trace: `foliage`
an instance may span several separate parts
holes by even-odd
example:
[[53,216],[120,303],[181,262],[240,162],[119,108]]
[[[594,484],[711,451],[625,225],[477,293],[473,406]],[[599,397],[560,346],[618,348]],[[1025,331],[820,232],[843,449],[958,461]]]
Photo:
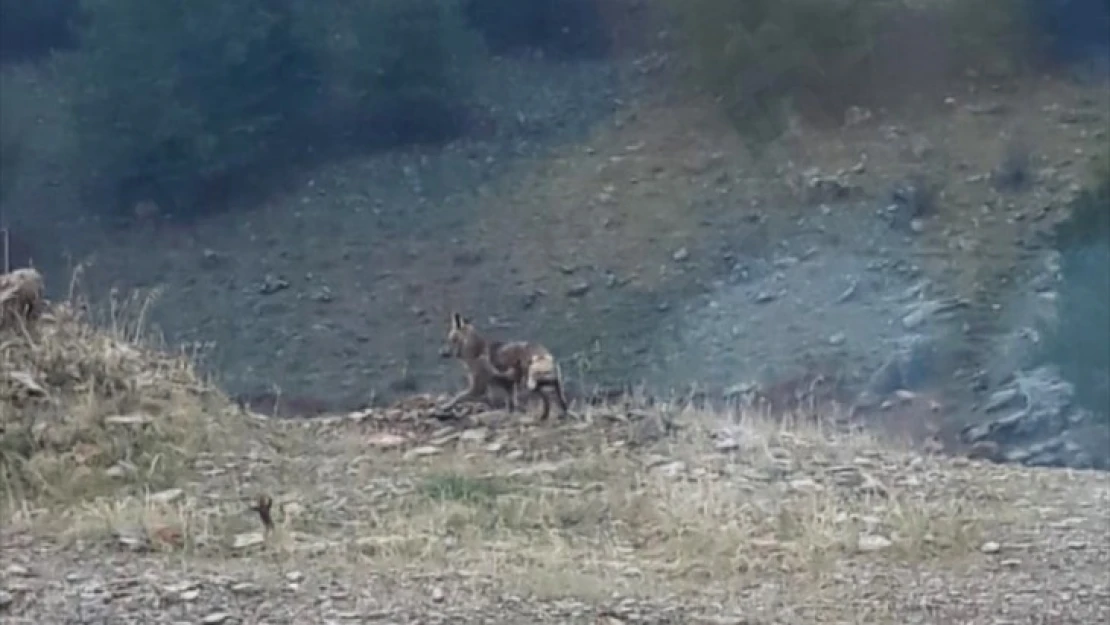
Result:
[[840,121],[848,106],[869,104],[868,99],[885,100],[904,91],[931,89],[930,75],[963,75],[969,68],[992,74],[1012,72],[1024,64],[1024,55],[1032,51],[1026,0],[986,0],[972,3],[948,0],[916,8],[895,0],[672,0],[670,4],[677,18],[683,47],[692,65],[695,84],[718,99],[739,130],[757,144],[780,135],[789,114],[798,113]]
[[76,25],[79,14],[80,0],[0,0],[0,60],[13,61],[40,58],[54,49],[71,48],[76,42]]
[[1103,419],[1110,421],[1110,323],[1110,280],[1107,276],[1107,269],[1110,265],[1110,168],[1104,164],[1097,187],[1082,194],[1073,205],[1070,218],[1058,226],[1056,233],[1062,279],[1059,295],[1059,317],[1047,343],[1046,357],[1059,364],[1063,374],[1075,385],[1079,403],[1100,414]]
[[871,53],[880,8],[887,3],[880,0],[754,0],[743,2],[724,0],[674,0],[674,6],[698,83],[719,99],[726,112],[737,126],[756,139],[771,138],[779,132],[789,108],[802,99],[818,101],[830,93],[840,92],[839,85],[860,69]]
[[[79,145],[78,167],[86,174],[85,187],[96,201],[110,200],[119,210],[130,211],[139,201],[152,200],[165,212],[181,216],[196,213],[244,187],[244,182],[304,157],[324,127],[358,128],[372,144],[444,139],[459,128],[459,109],[471,80],[466,72],[479,52],[478,39],[466,29],[455,0],[375,0],[368,2],[277,0],[196,0],[186,3],[152,3],[135,0],[83,0],[88,22],[82,30],[82,49],[60,55],[56,65],[71,88]],[[351,106],[335,106],[345,96]]]
[[140,0],[83,0],[90,20],[82,32],[82,48],[58,58],[58,68],[71,87],[79,146],[79,162],[89,174],[87,181],[129,209],[136,200],[151,199],[170,211],[188,211],[201,197],[206,185],[241,174],[268,159],[311,98],[313,74],[310,59],[293,44],[290,13],[269,0],[196,0],[186,3],[151,3]]
[[464,13],[469,23],[480,32],[491,51],[497,54],[506,54],[527,48],[538,49],[550,56],[560,58],[598,58],[607,54],[610,47],[610,34],[606,26],[600,0],[464,0]]
[[466,25],[456,0],[377,0],[373,2],[353,3],[342,0],[325,0],[305,5],[301,13],[299,30],[301,38],[317,57],[324,70],[330,91],[338,100],[332,108],[348,127],[361,129],[356,135],[364,142],[376,145],[445,140],[457,135],[461,128],[473,81],[472,72],[484,52],[480,38]]

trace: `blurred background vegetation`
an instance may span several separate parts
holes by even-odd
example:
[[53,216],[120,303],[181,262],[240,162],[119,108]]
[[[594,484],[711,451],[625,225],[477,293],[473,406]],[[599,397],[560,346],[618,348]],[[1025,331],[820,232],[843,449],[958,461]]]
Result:
[[[220,207],[216,199],[245,187],[265,187],[280,167],[341,148],[370,149],[419,142],[443,142],[468,131],[473,115],[473,72],[488,56],[538,52],[555,59],[603,58],[613,51],[613,17],[644,3],[615,0],[383,0],[202,0],[173,4],[127,0],[0,0],[0,61],[49,58],[69,89],[78,139],[78,167],[90,208],[125,214],[140,200],[153,200],[165,212],[182,216]],[[757,143],[780,135],[791,113],[841,122],[846,107],[930,89],[929,72],[915,72],[914,57],[928,57],[929,68],[943,57],[942,72],[1004,72],[1045,59],[1039,51],[1052,49],[1066,16],[1053,0],[942,0],[913,4],[890,0],[659,0],[647,3],[672,20],[695,87],[714,96],[745,136]],[[17,136],[5,129],[3,153],[14,153]],[[1099,24],[1077,26],[1097,34]]]
[[[781,135],[793,115],[840,125],[849,106],[898,106],[963,76],[1000,76],[1075,60],[1110,46],[1110,0],[737,0],[194,0],[180,4],[137,0],[0,0],[0,64],[35,63],[50,68],[64,86],[76,137],[73,159],[88,211],[127,219],[140,202],[153,201],[164,214],[187,217],[222,208],[235,193],[268,189],[287,167],[344,153],[421,143],[444,143],[471,131],[482,118],[476,104],[477,74],[492,56],[538,55],[561,62],[600,60],[621,52],[616,31],[628,15],[650,13],[657,42],[674,42],[674,56],[691,89],[712,96],[753,147]],[[1106,323],[1110,284],[1104,278],[1110,252],[1107,208],[1110,168],[1107,160],[1102,186],[1079,201],[1074,222],[1059,233],[1066,287],[1060,293],[1062,324],[1050,341],[1050,352],[1081,356],[1067,361],[1086,401],[1100,408],[1110,404],[1110,328]],[[33,116],[0,92],[0,199],[12,188],[25,153],[22,130]]]

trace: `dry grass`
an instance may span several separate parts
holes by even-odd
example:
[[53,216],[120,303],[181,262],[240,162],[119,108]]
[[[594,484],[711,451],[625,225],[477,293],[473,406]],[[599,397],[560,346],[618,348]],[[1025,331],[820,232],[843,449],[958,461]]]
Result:
[[188,354],[162,351],[144,339],[145,316],[155,294],[122,300],[113,295],[105,311],[106,323],[96,328],[88,322],[89,304],[74,294],[67,302],[55,304],[33,326],[13,329],[0,336],[0,459],[0,509],[6,514],[42,503],[67,505],[99,495],[139,488],[161,488],[179,482],[193,453],[216,446],[222,429],[215,417],[223,400],[221,394],[202,379]]

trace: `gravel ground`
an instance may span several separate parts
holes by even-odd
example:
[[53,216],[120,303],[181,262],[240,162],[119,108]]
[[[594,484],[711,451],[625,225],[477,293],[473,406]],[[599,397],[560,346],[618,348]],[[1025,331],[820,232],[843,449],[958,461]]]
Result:
[[[5,556],[0,576],[0,608],[7,623],[552,623],[712,623],[751,624],[852,623],[1085,624],[1110,619],[1110,536],[1105,529],[1110,484],[1105,473],[1033,470],[913,455],[856,434],[819,433],[810,428],[675,409],[595,409],[582,414],[586,421],[555,425],[505,420],[503,413],[470,412],[452,425],[428,423],[430,404],[415,400],[402,407],[303,424],[258,422],[250,438],[196,458],[201,477],[144,498],[113,497],[7,524],[0,535]],[[275,534],[256,533],[239,500],[265,488],[280,502]],[[492,476],[507,480],[505,490],[488,501],[475,484]]]

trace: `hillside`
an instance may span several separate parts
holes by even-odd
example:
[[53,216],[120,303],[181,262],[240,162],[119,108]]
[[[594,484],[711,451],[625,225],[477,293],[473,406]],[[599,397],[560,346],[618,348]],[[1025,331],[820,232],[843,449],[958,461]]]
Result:
[[[815,422],[746,410],[711,412],[692,405],[638,402],[575,407],[577,419],[540,424],[494,411],[467,411],[448,421],[432,418],[433,397],[411,396],[390,406],[300,422],[269,419],[243,411],[197,374],[190,358],[144,340],[145,298],[117,302],[104,324],[90,325],[80,301],[49,305],[41,319],[0,328],[0,548],[0,612],[7,623],[473,623],[746,623],[1095,623],[1110,619],[1110,536],[1104,531],[1110,484],[1107,473],[1030,469],[914,452],[860,430],[835,428],[830,414]],[[271,528],[250,508],[272,498]]]

